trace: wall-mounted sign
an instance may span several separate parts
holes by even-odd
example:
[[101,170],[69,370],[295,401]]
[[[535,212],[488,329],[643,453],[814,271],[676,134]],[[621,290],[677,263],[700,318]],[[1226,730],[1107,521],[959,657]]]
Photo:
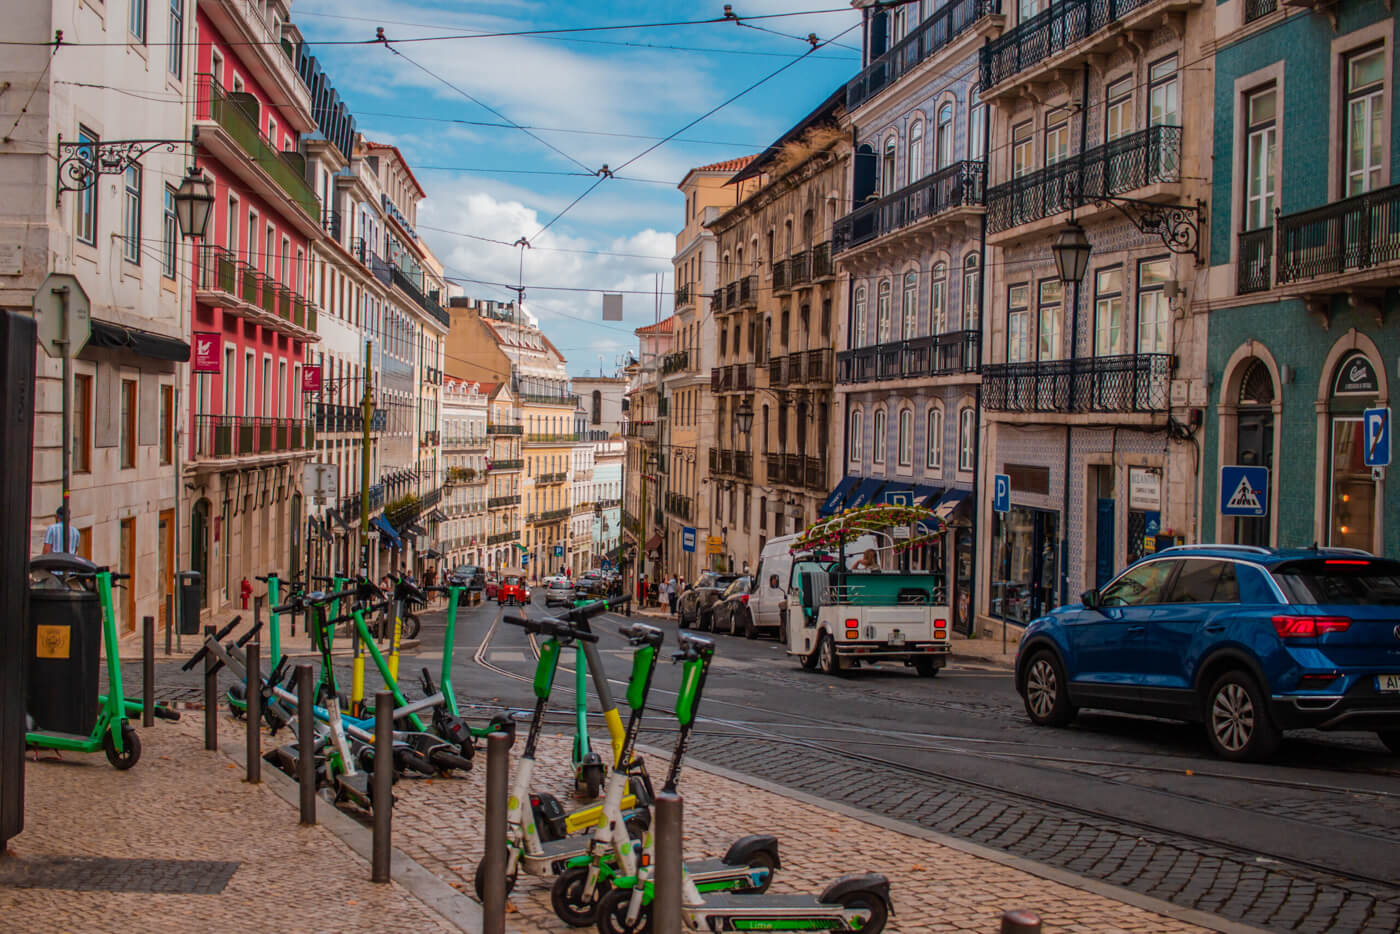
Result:
[[193,332],[193,373],[218,373],[221,369],[222,335],[217,332]]
[[1379,391],[1379,380],[1374,367],[1368,357],[1362,353],[1356,352],[1344,360],[1338,368],[1334,382],[1333,395],[1376,395]]
[[307,364],[302,367],[302,381],[301,392],[306,393],[319,393],[322,389],[322,373],[320,364]]
[[1129,486],[1129,508],[1135,510],[1155,511],[1161,509],[1161,472],[1160,468],[1130,467],[1128,472]]

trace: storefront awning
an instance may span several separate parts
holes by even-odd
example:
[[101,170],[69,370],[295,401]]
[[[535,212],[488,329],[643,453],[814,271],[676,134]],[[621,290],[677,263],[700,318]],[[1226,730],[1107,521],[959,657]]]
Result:
[[970,491],[965,489],[949,488],[933,509],[936,516],[946,523],[952,521],[955,515],[959,518],[965,518],[970,510]]
[[937,502],[942,496],[944,489],[940,487],[932,487],[920,485],[914,485],[914,501],[915,505],[924,506],[928,507]]
[[898,481],[888,481],[879,495],[878,502],[886,504],[905,506],[912,505],[913,499],[913,488],[911,484]]
[[183,340],[140,329],[128,327],[92,318],[88,346],[122,350],[152,359],[175,362],[188,362],[190,355],[189,345]]
[[646,541],[645,551],[650,552],[657,551],[661,547],[662,541],[662,537],[660,534],[656,534]]
[[385,537],[389,547],[396,549],[402,549],[403,546],[402,541],[398,533],[383,515],[378,515],[373,518],[370,523],[374,528],[379,530],[381,534]]
[[410,534],[423,536],[428,534],[422,526],[415,522],[410,522],[405,527],[405,533]]
[[846,476],[830,493],[818,511],[819,515],[823,517],[829,516],[841,510],[848,494],[853,487],[860,481],[860,477]]
[[430,522],[439,522],[446,521],[447,516],[438,509],[433,509],[427,517]]
[[866,505],[875,500],[885,481],[880,478],[864,478],[854,490],[848,496],[844,508],[854,508]]

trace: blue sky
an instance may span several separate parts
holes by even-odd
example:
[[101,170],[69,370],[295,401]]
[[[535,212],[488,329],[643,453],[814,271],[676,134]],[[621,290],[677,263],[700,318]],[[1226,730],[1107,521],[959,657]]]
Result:
[[[461,235],[511,242],[527,236],[534,246],[524,257],[526,304],[564,353],[574,375],[612,369],[620,354],[636,346],[631,330],[654,319],[655,300],[649,295],[625,295],[623,324],[601,322],[601,294],[545,290],[545,285],[651,291],[659,272],[666,292],[684,202],[675,186],[690,167],[757,152],[817,105],[859,68],[859,29],[853,29],[768,82],[605,181],[544,232],[538,231],[595,181],[582,172],[620,166],[656,142],[807,50],[806,42],[761,30],[828,39],[859,23],[859,14],[840,0],[741,0],[732,4],[739,17],[827,9],[835,12],[733,23],[566,34],[400,43],[400,57],[378,45],[314,47],[368,138],[400,145],[429,195],[419,212],[419,231],[455,278],[515,283],[519,267],[519,250]],[[635,2],[568,4],[515,0],[488,3],[411,0],[297,0],[291,13],[308,42],[371,38],[381,25],[391,40],[459,33],[504,32],[701,19],[722,14],[723,3]],[[537,140],[515,128],[483,125],[505,122],[439,78],[517,123],[532,127]],[[469,294],[504,299],[512,294],[491,285],[463,283]]]

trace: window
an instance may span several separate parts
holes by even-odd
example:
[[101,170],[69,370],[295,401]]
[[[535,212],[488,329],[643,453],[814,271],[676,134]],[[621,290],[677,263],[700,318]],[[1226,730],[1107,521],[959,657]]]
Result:
[[981,304],[980,275],[980,261],[977,253],[972,253],[965,260],[962,306],[962,329],[967,330],[975,329],[980,316]]
[[259,264],[259,252],[257,247],[258,221],[257,211],[250,210],[248,217],[247,242],[246,249],[246,260],[248,264],[256,268]]
[[941,470],[941,464],[943,425],[943,414],[941,409],[932,406],[928,411],[926,417],[926,467],[931,470]]
[[1166,597],[1162,602],[1175,604],[1184,603],[1239,603],[1240,597],[1235,565],[1231,562],[1210,560],[1191,559],[1180,562],[1180,570]]
[[958,469],[967,473],[975,469],[975,434],[976,422],[974,409],[965,407],[960,410],[959,417],[959,458]]
[[224,394],[223,405],[223,415],[231,415],[235,412],[237,399],[235,357],[235,351],[233,347],[225,346],[223,366],[221,373]]
[[1180,126],[1179,107],[1179,93],[1176,56],[1173,55],[1152,65],[1149,70],[1149,126]]
[[164,466],[172,463],[174,436],[174,387],[170,385],[160,385],[160,391],[159,402],[160,406],[159,419],[160,430],[159,451],[160,464]]
[[234,195],[229,194],[226,214],[227,220],[227,236],[226,245],[230,253],[236,258],[240,247],[238,228],[240,212],[239,201]]
[[255,414],[255,355],[251,350],[245,354],[243,381],[243,406],[241,416],[251,416]]
[[947,264],[941,261],[934,264],[931,275],[930,316],[930,334],[940,334],[947,330]]
[[163,187],[162,218],[162,248],[161,267],[162,275],[168,278],[175,278],[177,269],[179,236],[174,197],[175,189],[169,185]]
[[912,411],[906,408],[899,410],[897,426],[897,446],[898,462],[901,467],[907,467],[912,465],[912,446],[913,440]]
[[1012,171],[1013,177],[1020,177],[1032,171],[1033,167],[1033,124],[1029,120],[1013,128],[1012,135]]
[[924,125],[923,120],[919,119],[912,123],[909,132],[907,163],[907,183],[911,184],[921,177],[923,164],[923,143]]
[[872,461],[876,464],[883,464],[885,460],[886,436],[886,413],[884,409],[875,409],[872,421],[873,434],[872,441]]
[[859,463],[863,456],[863,413],[859,408],[851,411],[849,431],[849,460],[853,463]]
[[147,0],[129,0],[129,7],[128,26],[129,32],[139,43],[145,45],[147,38]]
[[891,20],[890,31],[890,41],[891,45],[898,42],[908,34],[908,10],[906,6],[897,6],[890,11]]
[[916,335],[918,313],[917,308],[918,274],[913,271],[905,273],[904,281],[902,311],[902,338],[908,340]]
[[123,257],[126,261],[139,264],[141,245],[141,196],[142,178],[140,164],[131,164],[123,174]]
[[[97,199],[98,185],[91,185],[76,193],[75,204],[75,233],[79,241],[92,245],[96,244],[97,226]],[[80,126],[78,136],[78,155],[88,165],[95,168],[99,139],[97,135],[85,127]]]
[[1247,127],[1246,131],[1245,230],[1256,230],[1272,226],[1276,191],[1274,162],[1277,133],[1277,89],[1271,86],[1248,94],[1245,103]]
[[897,188],[896,173],[896,139],[894,135],[890,135],[885,141],[881,169],[881,195],[891,194]]
[[120,406],[120,466],[124,469],[136,467],[137,420],[138,404],[138,381],[124,379],[121,383]]
[[276,414],[280,417],[285,417],[287,413],[286,408],[288,392],[287,379],[287,362],[279,359],[278,366],[278,374],[276,408]]
[[1168,353],[1170,344],[1170,307],[1164,292],[1164,284],[1171,275],[1170,260],[1166,258],[1140,261],[1138,268],[1137,300],[1138,306],[1138,353]]
[[169,24],[169,42],[168,63],[169,73],[177,78],[181,78],[183,73],[183,0],[171,0]]
[[1107,89],[1107,102],[1105,126],[1106,140],[1112,141],[1133,131],[1133,76],[1127,76],[1109,85]]
[[967,147],[968,160],[973,161],[981,161],[985,159],[986,150],[985,121],[986,107],[980,103],[980,90],[974,87],[970,93]]
[[1158,560],[1129,569],[1104,589],[1101,595],[1102,606],[1109,607],[1152,605],[1162,603],[1166,592],[1166,587],[1178,562],[1167,560]]
[[91,471],[93,377],[85,374],[75,374],[72,407],[72,424],[71,451],[72,469],[79,474]]
[[1061,321],[1063,298],[1063,284],[1059,278],[1043,280],[1039,283],[1037,321],[1037,360],[1051,360],[1059,358],[1061,353]]
[[891,329],[891,284],[887,279],[879,283],[877,303],[877,343],[885,343],[889,341]]
[[856,288],[855,292],[852,334],[850,344],[852,348],[862,346],[866,338],[867,320],[867,290],[863,285]]
[[1029,336],[1028,332],[1029,302],[1029,286],[1025,284],[1011,285],[1008,290],[1007,361],[1011,363],[1022,362],[1029,359]]
[[1095,339],[1094,354],[1100,356],[1126,353],[1126,339],[1124,324],[1124,309],[1122,293],[1122,269],[1118,266],[1096,271],[1095,278]]
[[1060,108],[1049,112],[1046,116],[1044,159],[1046,166],[1061,162],[1069,156],[1069,118],[1067,109]]
[[942,169],[951,165],[953,158],[954,126],[954,106],[952,102],[946,102],[940,107],[937,115],[936,138],[936,149],[935,156],[937,169]]
[[1346,171],[1345,184],[1347,196],[1361,194],[1382,186],[1382,156],[1385,143],[1383,102],[1384,92],[1384,50],[1380,46],[1350,56],[1346,62],[1346,98],[1345,102],[1346,136]]

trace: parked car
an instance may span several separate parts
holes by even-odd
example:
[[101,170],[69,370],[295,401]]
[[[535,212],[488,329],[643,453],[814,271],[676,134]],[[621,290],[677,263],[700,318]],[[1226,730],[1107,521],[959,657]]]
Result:
[[714,606],[718,603],[728,585],[737,579],[738,575],[708,571],[702,573],[694,586],[682,593],[677,603],[677,615],[680,628],[696,627],[702,629],[708,629],[711,624],[711,617]]
[[497,593],[497,603],[503,605],[507,604],[526,605],[530,600],[530,594],[526,579],[523,575],[508,574],[502,576]]
[[452,577],[465,583],[467,591],[480,591],[485,589],[486,577],[484,569],[478,566],[468,565],[462,565],[454,569],[451,574]]
[[1030,623],[1018,648],[1015,682],[1032,723],[1054,726],[1070,723],[1080,708],[1099,708],[1204,723],[1211,748],[1222,758],[1240,761],[1265,759],[1278,747],[1283,730],[1303,729],[1374,731],[1390,750],[1400,755],[1400,562],[1346,549],[1272,549],[1249,546],[1202,545],[1172,547],[1133,564],[1100,590],[1086,591],[1081,604],[1064,607]]
[[736,635],[752,629],[748,606],[752,587],[752,578],[743,576],[730,583],[713,609],[711,615],[711,625],[714,632],[726,632],[732,635]]
[[547,608],[557,604],[568,607],[573,605],[575,598],[575,589],[570,579],[565,577],[556,577],[550,579],[545,592],[545,603]]

